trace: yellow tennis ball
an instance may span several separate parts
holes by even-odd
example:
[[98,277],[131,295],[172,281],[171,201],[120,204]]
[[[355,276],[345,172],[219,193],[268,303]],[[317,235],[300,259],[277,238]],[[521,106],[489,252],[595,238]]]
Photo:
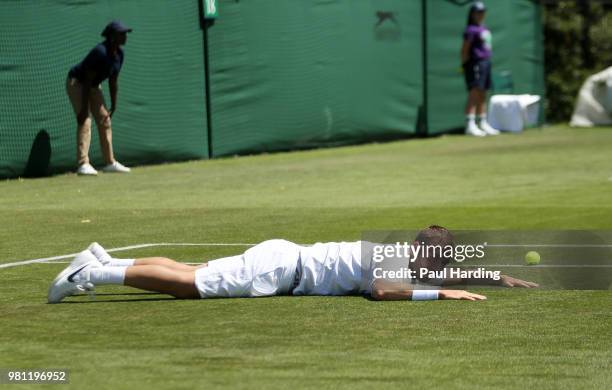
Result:
[[529,251],[525,256],[525,261],[527,265],[536,265],[540,263],[541,258],[538,252],[534,251]]

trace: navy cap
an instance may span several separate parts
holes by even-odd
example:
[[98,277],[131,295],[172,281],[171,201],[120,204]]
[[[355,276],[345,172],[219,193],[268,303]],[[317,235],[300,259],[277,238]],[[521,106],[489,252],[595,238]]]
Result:
[[114,20],[108,24],[103,31],[101,35],[107,37],[110,33],[114,31],[122,33],[126,32],[130,32],[134,31],[132,29],[128,27],[119,20]]
[[481,1],[477,1],[473,3],[470,10],[473,12],[482,12],[486,11],[486,7],[484,3]]

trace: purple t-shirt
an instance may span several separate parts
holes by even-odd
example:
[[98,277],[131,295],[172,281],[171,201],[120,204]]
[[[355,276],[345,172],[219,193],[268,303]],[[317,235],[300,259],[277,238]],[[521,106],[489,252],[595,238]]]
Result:
[[488,59],[491,57],[492,49],[492,36],[490,31],[485,26],[479,25],[468,25],[465,30],[464,35],[464,39],[471,43],[470,50],[470,60],[474,61]]

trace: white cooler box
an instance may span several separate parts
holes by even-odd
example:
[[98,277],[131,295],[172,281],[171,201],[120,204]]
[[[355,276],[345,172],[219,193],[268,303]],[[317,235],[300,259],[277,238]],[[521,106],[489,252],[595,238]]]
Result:
[[520,132],[526,127],[537,125],[539,120],[540,104],[541,96],[528,94],[518,95],[501,95],[492,95],[489,103],[488,116],[488,121],[492,127],[503,131],[516,132]]

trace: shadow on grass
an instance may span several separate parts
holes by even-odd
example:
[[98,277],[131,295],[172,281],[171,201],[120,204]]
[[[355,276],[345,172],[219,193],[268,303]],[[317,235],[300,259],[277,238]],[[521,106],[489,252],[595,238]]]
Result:
[[[152,292],[127,292],[123,293],[97,293],[95,299],[86,300],[64,301],[58,304],[75,304],[98,303],[121,302],[143,302],[147,301],[152,302],[160,301],[177,300],[177,298],[158,293]],[[101,297],[131,297],[133,296],[157,296],[149,298],[147,297],[140,298],[112,299],[102,300],[96,299]],[[81,297],[86,297],[86,295],[81,295]]]
[[138,295],[136,296],[145,295],[164,295],[164,294],[153,292],[128,292],[124,293],[96,293],[96,296],[131,296]]
[[120,299],[100,300],[94,299],[96,300],[72,301],[63,301],[57,304],[85,304],[104,303],[136,302],[145,302],[168,301],[170,300],[175,301],[179,299],[172,297],[160,297],[158,298],[146,298],[124,299]]

